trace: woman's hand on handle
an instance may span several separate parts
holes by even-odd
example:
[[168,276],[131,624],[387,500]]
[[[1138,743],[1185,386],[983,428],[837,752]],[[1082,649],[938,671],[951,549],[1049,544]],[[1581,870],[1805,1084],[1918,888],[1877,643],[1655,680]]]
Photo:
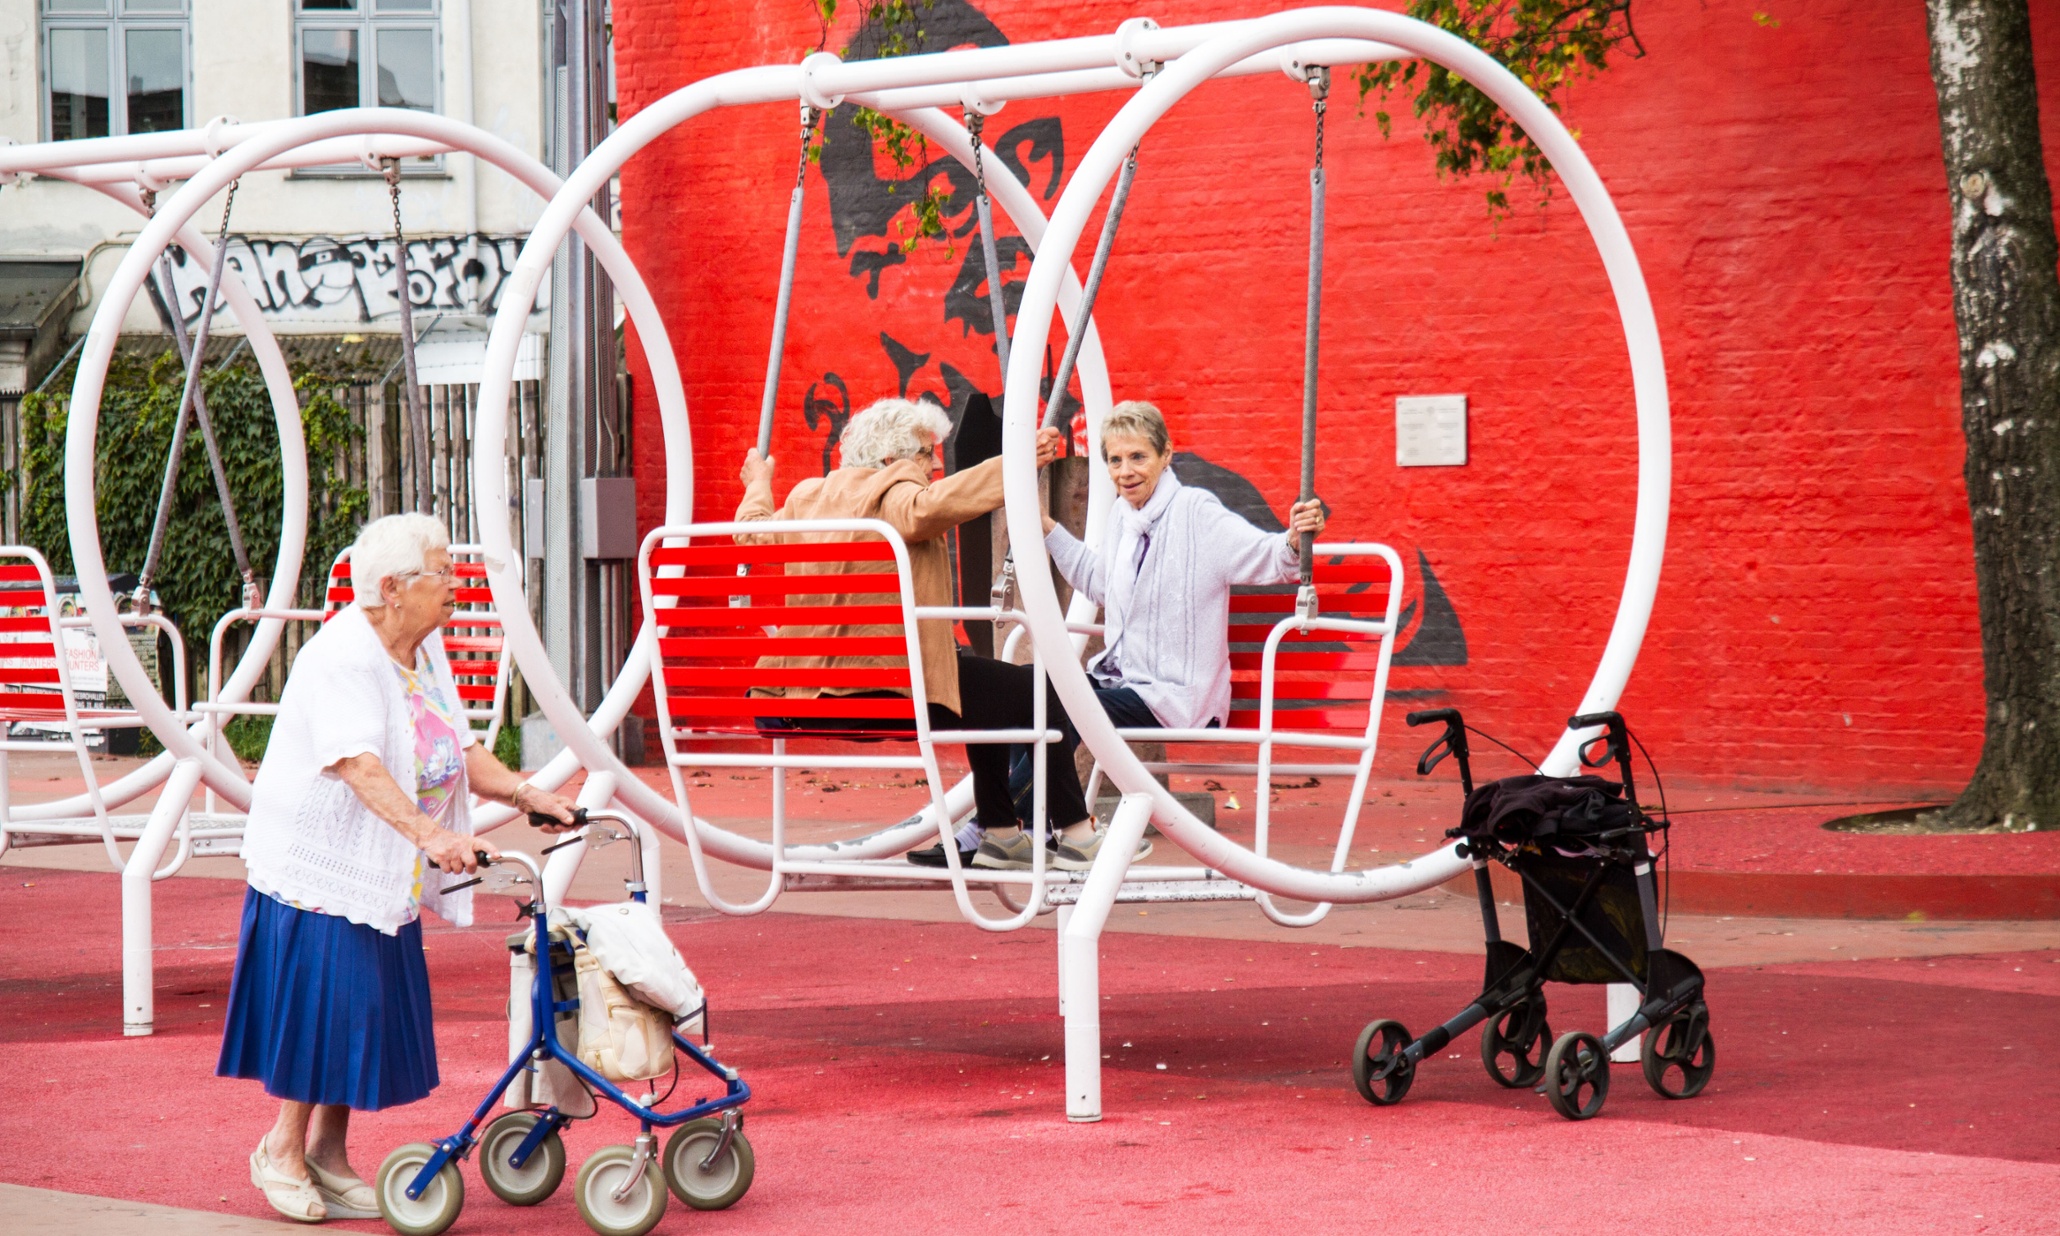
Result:
[[1327,522],[1322,503],[1318,498],[1297,503],[1291,508],[1289,524],[1290,534],[1299,535],[1306,532],[1316,537],[1321,535]]
[[557,823],[540,825],[547,833],[558,833],[568,831],[579,826],[575,817],[576,804],[553,792],[533,785],[518,772],[508,769],[481,743],[475,743],[466,750],[467,779],[472,791],[484,798],[505,803],[530,815],[551,817]]
[[1055,427],[1044,427],[1038,431],[1036,465],[1040,470],[1063,455],[1065,451],[1065,437],[1061,430]]
[[436,827],[418,841],[418,846],[431,863],[448,874],[471,873],[477,870],[483,858],[489,860],[500,858],[499,852],[486,842],[478,838]]
[[747,452],[740,473],[740,479],[747,489],[762,482],[768,486],[771,484],[773,464],[771,458],[753,448]]

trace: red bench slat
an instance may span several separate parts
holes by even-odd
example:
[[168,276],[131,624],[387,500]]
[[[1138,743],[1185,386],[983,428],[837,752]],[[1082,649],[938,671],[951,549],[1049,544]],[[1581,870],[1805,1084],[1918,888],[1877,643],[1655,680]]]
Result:
[[825,573],[781,575],[767,573],[744,576],[692,576],[652,581],[653,599],[681,597],[775,596],[797,594],[858,595],[899,597],[898,576],[892,573]]
[[705,606],[661,609],[657,611],[657,623],[667,627],[697,629],[750,626],[831,626],[872,625],[901,626],[903,611],[899,605],[824,606]]
[[[1276,672],[1297,671],[1338,671],[1360,669],[1371,671],[1377,667],[1378,652],[1309,652],[1279,651],[1275,658]],[[1230,659],[1233,672],[1246,671],[1255,674],[1263,669],[1264,651],[1232,651]]]
[[[1276,709],[1274,715],[1274,729],[1319,732],[1329,730],[1353,730],[1363,733],[1369,720],[1367,710],[1363,707],[1357,710],[1341,709]],[[1257,709],[1231,711],[1230,729],[1258,729],[1260,713]]]
[[667,636],[659,640],[661,654],[669,661],[677,658],[724,659],[754,658],[764,655],[793,656],[857,656],[905,658],[908,644],[903,636],[840,636],[818,635],[781,638],[775,642],[761,635],[756,637],[701,637]]
[[911,688],[911,673],[904,667],[848,667],[668,666],[665,672],[667,685],[680,688],[703,687],[777,687],[800,686],[877,688]]
[[[1273,687],[1276,701],[1299,700],[1334,700],[1366,702],[1372,698],[1372,683],[1366,679],[1319,681],[1281,681],[1277,678]],[[1260,700],[1263,683],[1257,678],[1232,681],[1233,700]]]
[[694,696],[668,696],[678,705],[673,711],[676,719],[682,716],[718,716],[852,718],[896,720],[914,717],[913,705],[908,697],[882,698],[857,698],[826,696],[809,699],[735,696]]
[[[895,561],[892,545],[883,540],[872,539],[856,541],[799,541],[760,545],[739,545],[715,543],[683,547],[655,547],[649,555],[652,568],[671,566],[714,566],[765,563],[863,561]],[[654,578],[654,584],[664,582]]]

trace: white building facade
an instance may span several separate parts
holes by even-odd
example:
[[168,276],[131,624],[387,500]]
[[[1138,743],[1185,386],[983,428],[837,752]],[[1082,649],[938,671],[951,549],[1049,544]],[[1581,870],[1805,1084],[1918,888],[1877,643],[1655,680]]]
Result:
[[[419,108],[480,125],[534,157],[545,157],[544,17],[535,0],[0,0],[0,140],[28,142],[196,127],[222,116],[250,122],[360,105]],[[229,224],[231,270],[248,284],[273,331],[283,334],[389,334],[398,330],[392,203],[383,177],[362,165],[251,174],[239,186]],[[469,334],[491,317],[501,279],[541,205],[528,190],[465,154],[409,161],[400,189],[416,331]],[[140,225],[137,215],[87,188],[43,179],[0,189],[0,261],[77,261],[79,277],[66,334],[78,335],[97,306],[96,295]],[[205,285],[198,269],[174,255],[173,275],[183,316],[192,324]],[[150,304],[141,297],[129,310],[127,328],[144,334],[164,330]],[[194,222],[210,233],[222,222],[220,198]],[[237,328],[224,316],[213,329],[232,336]]]

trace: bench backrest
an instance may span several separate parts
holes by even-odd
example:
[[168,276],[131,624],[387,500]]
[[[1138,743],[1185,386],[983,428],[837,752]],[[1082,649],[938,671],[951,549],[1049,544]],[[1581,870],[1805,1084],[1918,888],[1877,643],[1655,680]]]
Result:
[[[443,645],[457,686],[461,709],[469,720],[497,733],[509,668],[501,625],[487,581],[483,553],[477,546],[454,544],[449,548],[458,582],[457,609],[443,627]],[[348,549],[333,562],[324,601],[324,622],[355,600]]]
[[[837,520],[838,530],[770,544],[736,544],[732,524],[693,525],[655,532],[640,556],[639,573],[646,609],[658,632],[653,688],[670,741],[698,736],[762,736],[911,737],[919,725],[913,698],[919,691],[909,665],[912,592],[900,566],[906,551],[869,525]],[[883,699],[827,694],[795,698],[753,692],[794,687],[899,693]],[[761,536],[770,526],[762,523],[748,526]]]
[[[1355,632],[1291,631],[1282,638],[1275,661],[1274,729],[1365,733],[1376,694],[1383,636]],[[1231,728],[1254,729],[1259,727],[1265,642],[1278,620],[1295,612],[1297,588],[1293,585],[1234,588],[1230,603],[1229,635],[1232,676]],[[1385,558],[1371,552],[1320,555],[1313,572],[1321,616],[1376,622],[1386,619],[1393,573]]]
[[61,638],[56,624],[57,604],[48,565],[32,550],[20,547],[0,547],[0,715],[9,720],[65,718],[67,712],[65,694],[66,679]]

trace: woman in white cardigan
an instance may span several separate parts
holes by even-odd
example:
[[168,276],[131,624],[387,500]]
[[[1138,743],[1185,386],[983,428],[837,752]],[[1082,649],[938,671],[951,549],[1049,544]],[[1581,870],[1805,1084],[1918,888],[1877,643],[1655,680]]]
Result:
[[1326,522],[1321,501],[1313,499],[1292,506],[1286,533],[1265,533],[1225,507],[1212,492],[1183,485],[1169,467],[1172,456],[1166,422],[1153,404],[1135,401],[1118,404],[1102,424],[1101,449],[1119,498],[1096,546],[1085,545],[1047,515],[1044,521],[1046,545],[1059,571],[1074,588],[1104,607],[1105,649],[1087,667],[1104,711],[1119,728],[1204,728],[1226,724],[1232,699],[1227,629],[1231,586],[1288,583],[1299,577],[1298,534],[1320,535]]
[[277,1120],[249,1158],[251,1179],[278,1212],[298,1221],[379,1217],[373,1190],[348,1163],[345,1142],[350,1112],[413,1103],[439,1082],[419,913],[425,906],[458,926],[470,923],[470,893],[439,897],[437,873],[472,872],[495,849],[470,835],[469,794],[555,818],[554,832],[573,827],[573,804],[524,781],[475,741],[438,634],[455,607],[457,592],[446,531],[431,517],[408,513],[375,520],[363,527],[350,555],[357,603],[342,610],[303,646],[296,659],[255,784],[243,848],[249,880],[217,1074],[258,1080],[282,1105]]

